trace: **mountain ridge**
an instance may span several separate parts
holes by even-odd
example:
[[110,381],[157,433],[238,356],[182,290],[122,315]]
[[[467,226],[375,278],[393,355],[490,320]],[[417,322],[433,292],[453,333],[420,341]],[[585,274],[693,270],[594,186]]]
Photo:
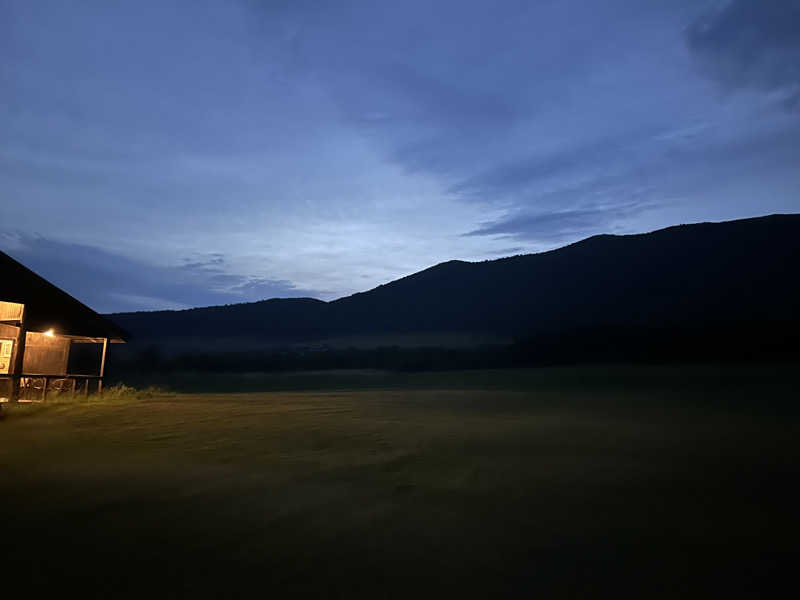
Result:
[[724,221],[707,221],[695,223],[685,223],[673,225],[645,232],[622,234],[596,234],[559,247],[539,252],[518,254],[504,257],[474,261],[469,261],[458,259],[452,259],[435,264],[418,271],[378,285],[367,290],[360,291],[328,301],[308,296],[298,297],[279,297],[267,298],[255,301],[193,307],[178,309],[165,309],[115,312],[103,314],[108,317],[163,313],[181,313],[193,311],[250,305],[256,305],[273,302],[311,301],[323,304],[332,304],[356,296],[366,294],[393,284],[451,264],[466,265],[483,265],[489,263],[499,263],[527,257],[541,256],[556,252],[560,252],[572,247],[585,244],[599,240],[635,238],[641,237],[688,228],[768,220],[786,218],[793,218],[800,221],[800,213],[776,213],[768,215]]
[[257,302],[169,311],[110,314],[110,318],[142,340],[201,336],[293,341],[366,334],[408,334],[414,332],[463,332],[521,337],[595,328],[693,327],[724,323],[796,320],[794,307],[800,305],[800,287],[790,270],[800,253],[800,214],[778,214],[731,221],[676,225],[645,233],[619,235],[599,234],[556,249],[477,262],[450,260],[365,291],[327,302],[312,298],[274,298]]

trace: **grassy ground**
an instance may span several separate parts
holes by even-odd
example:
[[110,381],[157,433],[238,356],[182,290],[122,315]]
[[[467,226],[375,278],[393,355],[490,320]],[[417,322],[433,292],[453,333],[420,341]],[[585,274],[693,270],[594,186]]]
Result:
[[760,596],[768,585],[790,577],[789,568],[798,533],[794,485],[800,455],[796,368],[728,369],[608,368],[410,375],[349,374],[322,389],[317,374],[263,386],[276,391],[258,393],[184,394],[12,406],[0,426],[1,567],[5,588],[21,583],[27,597],[62,595],[72,587],[84,597],[237,597],[254,595],[332,597],[516,597],[540,592],[545,597],[590,597],[603,592],[635,597]]

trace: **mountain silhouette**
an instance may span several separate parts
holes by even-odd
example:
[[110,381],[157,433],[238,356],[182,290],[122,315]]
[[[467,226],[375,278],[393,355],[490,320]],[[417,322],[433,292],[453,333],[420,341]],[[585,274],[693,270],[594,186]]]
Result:
[[113,314],[110,318],[132,334],[134,340],[153,342],[190,338],[259,339],[265,343],[322,340],[338,336],[412,334],[427,332],[465,332],[527,339],[577,336],[576,332],[613,331],[725,330],[734,327],[791,329],[797,325],[800,294],[797,260],[800,255],[800,215],[775,215],[726,222],[681,225],[643,234],[594,236],[552,251],[474,263],[452,260],[367,291],[329,302],[310,299],[275,299],[252,303],[185,310]]

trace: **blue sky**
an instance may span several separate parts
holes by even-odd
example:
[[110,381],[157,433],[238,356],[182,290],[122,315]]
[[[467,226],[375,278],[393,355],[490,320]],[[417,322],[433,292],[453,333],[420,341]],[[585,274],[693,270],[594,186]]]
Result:
[[333,298],[369,288],[448,259],[479,260],[552,248],[593,234],[641,232],[681,223],[800,211],[800,0],[711,0],[370,1],[66,2],[0,0],[0,248],[100,311],[176,308],[292,296]]

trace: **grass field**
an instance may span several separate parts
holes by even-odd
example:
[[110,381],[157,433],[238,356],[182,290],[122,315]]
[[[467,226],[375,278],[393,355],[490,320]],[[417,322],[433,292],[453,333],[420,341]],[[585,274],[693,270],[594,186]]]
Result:
[[367,373],[240,377],[213,382],[213,389],[249,389],[245,393],[191,394],[10,406],[0,426],[0,494],[3,585],[31,597],[62,596],[74,589],[83,597],[470,597],[595,597],[601,593],[644,598],[763,596],[767,585],[792,581],[797,537],[799,418],[796,367],[765,368],[600,368],[401,375]]

